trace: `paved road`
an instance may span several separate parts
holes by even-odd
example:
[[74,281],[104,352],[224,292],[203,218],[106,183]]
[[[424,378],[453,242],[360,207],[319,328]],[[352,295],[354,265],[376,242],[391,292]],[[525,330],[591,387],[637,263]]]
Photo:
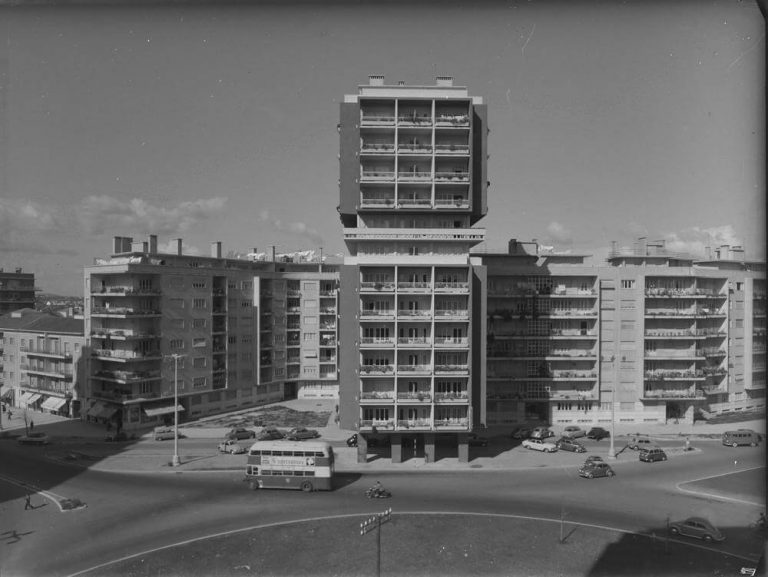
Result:
[[[0,444],[4,475],[29,484],[43,478],[57,494],[80,497],[89,505],[84,510],[61,513],[51,505],[24,512],[22,491],[18,486],[0,482],[3,528],[22,537],[3,542],[2,575],[29,576],[68,575],[124,554],[133,554],[182,541],[256,525],[332,515],[368,515],[377,504],[364,499],[363,490],[377,478],[394,491],[397,511],[452,512],[517,515],[558,519],[564,510],[570,522],[587,523],[630,531],[663,533],[667,516],[674,518],[703,513],[729,532],[742,528],[758,509],[752,504],[725,502],[679,491],[677,484],[704,476],[749,469],[764,464],[764,450],[748,448],[739,452],[739,462],[734,466],[732,449],[714,443],[696,455],[676,457],[665,463],[646,464],[631,460],[617,464],[617,478],[588,480],[577,477],[573,466],[531,468],[515,471],[488,470],[375,473],[375,477],[350,472],[339,475],[339,488],[334,492],[308,495],[293,492],[245,490],[240,471],[229,472],[165,474],[127,474],[79,469],[43,458],[44,451]],[[730,539],[723,549],[746,558],[755,554],[756,544],[747,539]],[[559,455],[534,455],[553,459]]]

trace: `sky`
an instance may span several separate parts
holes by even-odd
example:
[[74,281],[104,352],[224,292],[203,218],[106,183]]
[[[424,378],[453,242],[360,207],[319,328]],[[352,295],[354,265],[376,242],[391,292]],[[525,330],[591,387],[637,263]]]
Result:
[[222,241],[224,254],[321,249],[325,255],[346,254],[338,212],[339,103],[373,74],[384,74],[388,83],[434,85],[436,76],[447,75],[487,104],[489,128],[488,215],[476,225],[486,229],[485,249],[504,250],[509,239],[536,240],[557,250],[604,255],[613,243],[630,247],[638,237],[664,241],[670,250],[704,256],[705,246],[744,245],[747,259],[765,260],[765,25],[756,2],[732,0],[620,0],[431,2],[282,0],[244,3],[61,2],[20,4],[0,1],[0,267],[35,273],[37,287],[50,294],[82,295],[84,267],[111,253],[113,235],[143,240],[156,233],[162,251],[175,252],[174,238],[183,238],[184,253],[209,255],[211,242]]

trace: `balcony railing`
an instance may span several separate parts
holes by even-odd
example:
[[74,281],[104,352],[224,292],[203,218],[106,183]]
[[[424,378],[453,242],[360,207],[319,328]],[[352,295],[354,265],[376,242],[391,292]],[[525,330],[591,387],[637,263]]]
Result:
[[705,377],[703,371],[699,370],[694,371],[690,370],[681,371],[677,370],[654,370],[652,371],[645,371],[644,378],[647,381],[681,380],[703,380]]
[[412,419],[410,420],[398,420],[397,425],[398,429],[417,429],[428,430],[432,428],[432,421],[429,419]]
[[464,374],[468,373],[469,369],[469,364],[436,364],[434,367],[434,372],[441,374]]
[[649,390],[645,390],[643,394],[643,398],[648,399],[701,399],[705,398],[704,391],[700,390],[664,390],[653,389]]
[[158,309],[141,309],[130,307],[93,307],[91,311],[92,315],[108,315],[131,316],[152,316],[162,314]]
[[437,198],[434,203],[436,208],[440,209],[443,208],[449,208],[453,209],[458,208],[469,208],[470,204],[469,200],[464,198],[458,199],[445,199]]
[[394,143],[363,143],[361,148],[361,152],[366,153],[392,153],[395,151],[395,147]]
[[159,289],[143,288],[139,288],[128,286],[114,286],[110,287],[106,287],[99,290],[92,290],[91,294],[95,296],[157,296],[162,294]]
[[435,318],[439,318],[443,319],[445,318],[456,319],[465,319],[469,318],[469,311],[460,309],[439,309],[435,311]]
[[369,309],[365,309],[360,312],[360,318],[392,318],[396,315],[394,309],[375,310]]
[[444,114],[436,115],[435,121],[435,125],[441,127],[468,127],[470,123],[469,116],[465,114],[458,114],[454,115]]
[[360,206],[364,208],[369,207],[390,207],[394,206],[394,198],[379,198],[363,197],[360,202]]
[[361,175],[361,182],[386,181],[395,181],[395,171],[370,171],[364,170]]
[[439,418],[435,418],[434,423],[435,428],[440,429],[466,429],[469,425],[469,418],[447,418],[443,419]]
[[399,153],[421,153],[428,154],[432,152],[432,146],[427,144],[422,144],[400,143],[397,149]]
[[420,290],[422,291],[431,289],[431,282],[398,282],[397,285],[398,290]]
[[465,347],[469,345],[469,339],[466,337],[435,337],[435,345],[442,347]]
[[397,392],[397,400],[415,401],[422,402],[431,402],[431,393],[428,391],[419,391],[415,392]]
[[435,291],[457,291],[464,292],[469,290],[469,283],[465,282],[435,282]]
[[397,341],[398,345],[411,346],[429,346],[431,343],[431,339],[427,337],[398,337]]
[[431,208],[432,202],[430,198],[401,198],[403,199],[398,199],[397,204],[397,208]]
[[361,365],[360,370],[361,375],[372,375],[393,374],[394,370],[394,366],[390,364],[385,365]]
[[375,282],[371,281],[361,281],[361,290],[368,291],[383,291],[387,292],[394,291],[395,287],[394,281]]
[[118,381],[123,382],[135,382],[147,380],[155,380],[161,378],[161,372],[159,371],[96,371],[93,375],[94,378]]
[[434,178],[436,182],[469,182],[469,173],[465,171],[445,171],[443,172],[436,172]]
[[459,144],[435,144],[435,150],[436,154],[443,155],[465,155],[469,154],[470,150],[469,145]]
[[395,115],[377,114],[362,114],[361,119],[361,125],[376,125],[380,126],[385,125],[395,125]]
[[467,392],[449,392],[436,392],[434,396],[436,402],[464,402],[468,400],[468,396]]
[[431,171],[418,172],[420,171],[408,171],[406,172],[399,172],[397,175],[399,181],[407,182],[418,181],[423,181],[432,180],[433,176]]
[[377,419],[369,420],[363,419],[360,423],[360,429],[372,429],[374,428],[382,430],[393,430],[395,427],[395,419]]
[[64,360],[71,360],[73,355],[69,352],[56,351],[48,350],[33,350],[22,347],[20,349],[24,352],[29,356],[36,356],[50,358],[54,358]]
[[395,398],[395,393],[392,391],[363,391],[360,396],[361,400],[382,400],[393,401]]
[[428,310],[401,310],[403,309],[397,311],[397,317],[415,318],[428,319],[432,317],[432,313]]
[[431,365],[419,364],[408,364],[406,365],[397,365],[398,374],[399,373],[428,374],[431,373],[432,369]]
[[394,338],[389,337],[385,338],[379,337],[363,337],[360,341],[361,345],[374,346],[394,346]]
[[136,351],[104,349],[94,349],[92,353],[94,357],[108,358],[112,358],[120,360],[145,360],[161,358],[161,354],[160,351],[150,351],[144,352]]

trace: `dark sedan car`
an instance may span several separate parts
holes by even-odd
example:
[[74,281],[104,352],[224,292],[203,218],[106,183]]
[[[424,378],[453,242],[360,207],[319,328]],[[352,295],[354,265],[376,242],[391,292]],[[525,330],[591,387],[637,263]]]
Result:
[[610,437],[610,432],[605,429],[601,427],[593,427],[588,431],[586,436],[588,439],[599,440]]
[[525,439],[529,437],[532,431],[532,427],[519,427],[510,434],[513,439]]
[[316,430],[312,429],[308,429],[303,427],[292,428],[287,434],[286,439],[295,441],[298,440],[302,440],[320,437],[320,433]]
[[611,467],[605,462],[593,462],[589,463],[585,463],[578,471],[580,476],[591,479],[598,477],[612,477],[616,474]]
[[233,428],[225,434],[225,439],[230,440],[234,440],[251,439],[256,437],[256,433],[252,430],[241,428]]
[[285,438],[285,433],[281,431],[275,427],[264,427],[256,436],[256,440],[277,440]]
[[556,443],[557,448],[560,450],[569,451],[573,452],[580,453],[586,452],[587,449],[579,442],[567,437],[561,437]]
[[699,517],[691,517],[681,521],[671,522],[669,525],[669,531],[675,535],[682,535],[702,539],[708,542],[716,541],[718,542],[726,540],[721,532],[706,519]]

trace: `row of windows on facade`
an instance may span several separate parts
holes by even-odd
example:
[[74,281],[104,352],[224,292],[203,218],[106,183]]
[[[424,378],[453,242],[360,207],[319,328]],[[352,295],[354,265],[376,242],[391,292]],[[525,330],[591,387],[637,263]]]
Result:
[[[184,339],[169,339],[169,348],[172,350],[185,350],[188,342]],[[192,348],[203,348],[208,346],[208,339],[204,337],[197,337],[192,339]],[[303,332],[303,342],[310,344],[316,343],[318,338],[318,333],[312,332]],[[253,343],[253,334],[243,334],[239,336],[239,343],[245,345]],[[286,335],[276,334],[272,336],[272,344],[282,344],[286,342]],[[238,345],[238,335],[227,335],[227,343],[230,345]]]
[[[74,351],[76,353],[80,351],[81,344],[77,342],[71,343],[67,341],[61,341],[54,339],[47,339],[42,338],[32,339],[18,338],[18,343],[21,348],[30,351],[47,352],[57,354],[67,354]],[[0,338],[0,342],[10,345],[14,345],[16,341],[16,337],[9,336],[4,338]]]

